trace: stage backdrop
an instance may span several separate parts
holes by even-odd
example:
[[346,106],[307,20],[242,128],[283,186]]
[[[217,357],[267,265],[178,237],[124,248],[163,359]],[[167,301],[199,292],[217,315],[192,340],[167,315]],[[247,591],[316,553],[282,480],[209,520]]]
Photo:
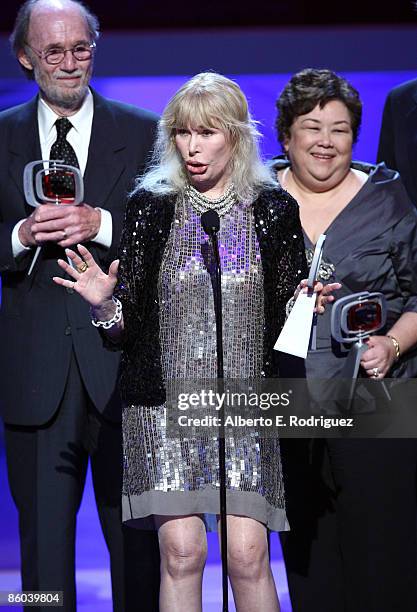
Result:
[[[389,89],[399,83],[417,76],[417,13],[415,23],[393,27],[383,26],[358,26],[211,29],[174,31],[120,32],[104,31],[98,43],[93,84],[98,90],[106,95],[160,112],[173,92],[190,76],[203,70],[214,70],[235,78],[248,96],[253,115],[260,122],[259,129],[263,133],[262,150],[267,158],[279,152],[274,129],[276,97],[292,73],[306,67],[330,68],[346,76],[359,91],[364,104],[363,126],[355,153],[356,158],[371,161],[375,160],[380,122],[384,101]],[[37,90],[32,82],[26,81],[9,49],[7,35],[0,35],[0,110],[27,100]]]
[[[362,129],[354,153],[354,158],[372,162],[375,161],[382,111],[387,92],[394,86],[415,76],[413,71],[394,71],[392,72],[340,72],[359,90],[364,106]],[[92,82],[94,87],[104,95],[147,108],[160,113],[170,96],[185,82],[189,75],[184,74],[173,76],[158,76],[96,77]],[[247,95],[252,113],[259,124],[259,130],[262,134],[261,145],[264,156],[268,158],[281,152],[276,139],[275,124],[276,115],[275,104],[277,96],[291,75],[286,74],[232,74],[228,75],[237,81]],[[0,108],[5,108],[25,101],[36,93],[36,85],[21,79],[9,79],[0,83]]]

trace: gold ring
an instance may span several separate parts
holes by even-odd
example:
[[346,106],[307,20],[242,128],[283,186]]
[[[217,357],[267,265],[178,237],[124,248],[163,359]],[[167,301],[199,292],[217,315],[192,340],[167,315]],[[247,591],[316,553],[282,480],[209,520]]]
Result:
[[77,265],[77,270],[79,273],[83,273],[87,270],[89,266],[88,265],[84,260],[78,267]]

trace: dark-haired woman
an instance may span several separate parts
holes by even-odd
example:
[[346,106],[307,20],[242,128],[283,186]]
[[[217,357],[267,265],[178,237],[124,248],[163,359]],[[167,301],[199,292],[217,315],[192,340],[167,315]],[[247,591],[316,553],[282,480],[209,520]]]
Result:
[[[415,275],[417,268],[417,236],[416,213],[408,198],[397,173],[384,167],[352,162],[352,150],[360,128],[362,105],[357,91],[343,78],[328,70],[305,69],[291,78],[278,99],[278,137],[285,154],[273,160],[280,184],[298,201],[306,249],[309,257],[320,233],[327,234],[319,278],[343,283],[337,297],[364,290],[382,292],[387,299],[388,315],[386,327],[370,339],[361,362],[361,375],[376,379],[412,376],[416,372],[414,354],[417,341],[417,301]],[[416,481],[417,445],[414,440],[378,439],[329,439],[313,441],[310,445],[285,443],[284,464],[288,471],[289,518],[293,531],[283,541],[294,612],[393,612],[413,612],[417,611],[416,578]],[[318,323],[318,350],[309,353],[306,363],[307,378],[340,377],[348,352],[330,337],[330,307]],[[307,471],[300,469],[303,452]]]

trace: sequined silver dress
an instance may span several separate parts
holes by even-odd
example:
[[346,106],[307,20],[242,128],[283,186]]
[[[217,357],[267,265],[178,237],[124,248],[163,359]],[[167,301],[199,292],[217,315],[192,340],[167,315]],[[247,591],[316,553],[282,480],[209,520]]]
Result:
[[[123,520],[150,518],[139,522],[148,527],[153,524],[152,515],[219,514],[219,486],[218,441],[214,431],[200,433],[194,438],[166,436],[166,406],[147,407],[130,405],[124,409],[123,420],[124,450]],[[208,239],[201,226],[200,216],[186,200],[178,199],[175,216],[159,274],[158,291],[161,353],[164,380],[183,378],[187,379],[216,378],[216,331],[211,283],[201,253],[201,245]],[[237,204],[222,218],[219,238],[222,269],[224,364],[226,378],[255,378],[260,376],[262,367],[264,310],[263,297],[263,271],[251,207]],[[289,529],[286,517],[279,443],[277,439],[259,439],[255,431],[240,432],[233,437],[226,436],[227,502],[228,513],[251,517],[267,525],[270,530],[280,531]],[[207,525],[215,525],[215,521],[207,521]]]

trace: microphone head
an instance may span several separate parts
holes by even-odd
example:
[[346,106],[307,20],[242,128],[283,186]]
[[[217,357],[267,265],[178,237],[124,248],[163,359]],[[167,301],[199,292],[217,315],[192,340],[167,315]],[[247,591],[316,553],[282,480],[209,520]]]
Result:
[[206,234],[210,236],[217,233],[220,228],[220,218],[217,212],[213,209],[209,209],[201,215],[201,222],[203,229]]

